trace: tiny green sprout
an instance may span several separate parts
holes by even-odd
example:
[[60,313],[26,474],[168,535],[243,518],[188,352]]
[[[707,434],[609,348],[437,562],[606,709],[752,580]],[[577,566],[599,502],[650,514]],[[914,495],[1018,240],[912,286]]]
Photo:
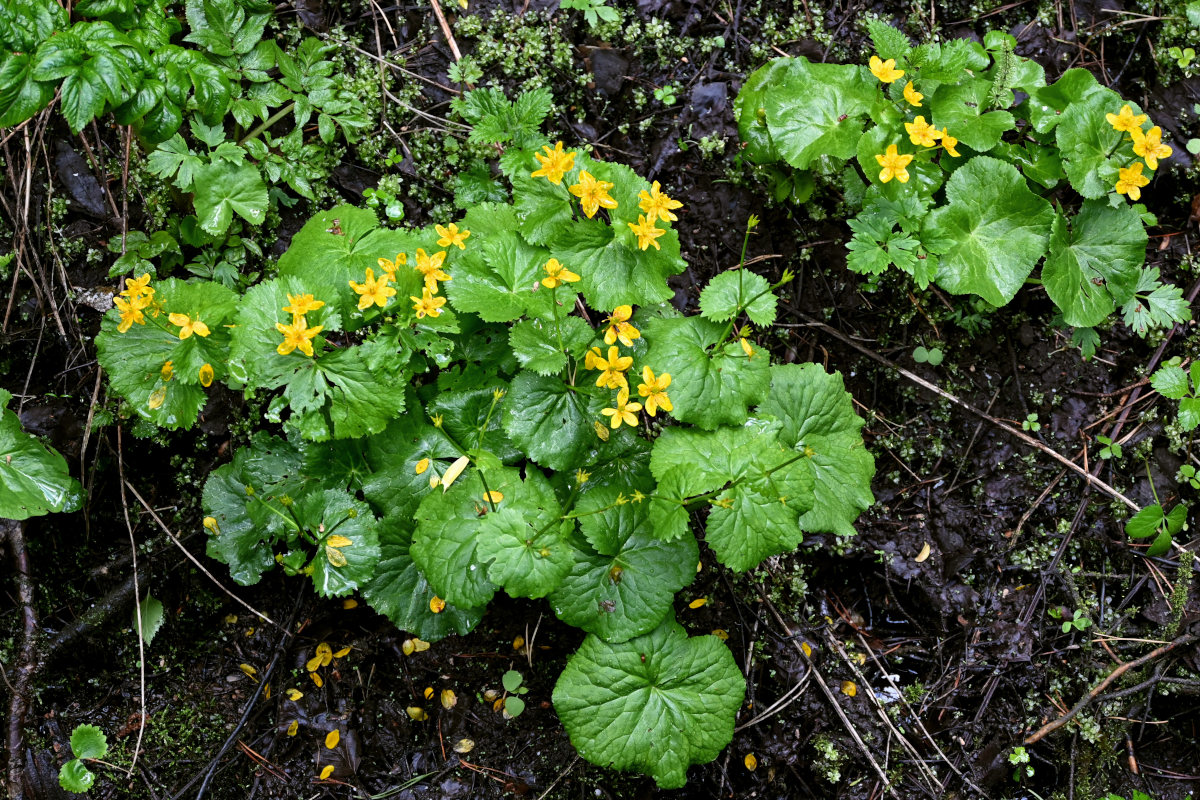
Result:
[[927,363],[933,366],[937,366],[941,364],[944,358],[944,351],[939,347],[927,348],[924,346],[917,346],[913,352],[914,361],[918,363]]
[[502,684],[506,693],[504,700],[504,710],[509,717],[519,716],[525,709],[525,702],[518,695],[528,694],[528,688],[523,686],[523,676],[517,670],[508,670],[502,678]]
[[569,9],[581,11],[588,25],[593,28],[602,20],[609,23],[619,22],[620,18],[619,12],[605,4],[605,0],[561,0],[560,9]]
[[1178,66],[1182,69],[1186,69],[1195,57],[1195,50],[1191,47],[1181,48],[1177,46],[1173,46],[1168,49],[1168,55],[1172,58],[1176,59]]
[[1013,750],[1008,757],[1009,763],[1017,767],[1013,774],[1013,780],[1018,782],[1025,778],[1031,778],[1034,774],[1034,769],[1030,763],[1030,756],[1025,747],[1020,746],[1013,748]]
[[1121,458],[1123,453],[1122,445],[1116,443],[1110,438],[1106,436],[1100,435],[1095,438],[1103,446],[1099,453],[1099,458],[1104,459]]
[[673,83],[654,89],[654,98],[667,106],[674,105],[678,99],[677,93],[678,89]]
[[108,747],[105,735],[98,727],[91,725],[80,725],[75,728],[70,738],[72,754],[76,757],[61,766],[59,780],[61,787],[72,793],[82,793],[91,789],[96,777],[84,764],[84,760],[98,760],[106,755]]
[[1176,476],[1176,480],[1181,483],[1187,483],[1193,490],[1200,490],[1200,478],[1197,477],[1197,470],[1192,464],[1184,464],[1179,469]]
[[1066,617],[1067,609],[1057,608],[1051,608],[1047,613],[1053,618],[1057,620],[1062,620],[1061,629],[1062,633],[1068,633],[1073,629],[1081,632],[1092,626],[1092,621],[1084,613],[1081,609],[1076,609],[1073,613],[1071,617]]
[[459,61],[451,65],[448,70],[448,76],[451,82],[462,84],[476,84],[482,79],[484,73],[472,56],[468,55],[462,57]]
[[1039,418],[1037,413],[1029,413],[1024,421],[1022,421],[1022,429],[1026,431],[1036,432],[1040,430],[1042,426],[1038,420]]

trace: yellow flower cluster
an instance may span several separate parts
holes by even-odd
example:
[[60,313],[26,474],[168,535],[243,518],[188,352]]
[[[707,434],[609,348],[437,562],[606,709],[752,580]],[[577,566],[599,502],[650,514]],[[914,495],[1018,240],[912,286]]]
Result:
[[[620,355],[616,342],[630,348],[641,332],[629,322],[632,315],[632,306],[624,305],[616,308],[606,321],[604,340],[609,347],[606,356],[599,347],[594,347],[585,354],[584,368],[600,371],[595,386],[616,390],[618,394],[613,407],[602,409],[601,413],[609,418],[610,427],[617,430],[623,423],[635,428],[638,423],[637,412],[643,410],[643,404],[629,401],[630,390],[626,372],[632,367],[633,357]],[[659,408],[671,413],[674,409],[667,392],[672,377],[666,372],[656,376],[650,366],[642,366],[643,383],[638,386],[638,395],[645,399],[644,409],[653,418]],[[603,427],[597,422],[597,432],[604,431]]]
[[283,306],[283,311],[292,315],[292,325],[276,324],[276,328],[284,337],[284,341],[276,348],[279,355],[287,355],[298,349],[307,357],[313,357],[314,353],[312,341],[323,328],[323,326],[308,327],[305,315],[326,305],[323,301],[315,300],[312,294],[293,295],[288,294],[288,305]]
[[124,291],[118,297],[114,298],[114,304],[120,313],[121,318],[118,327],[118,332],[123,333],[129,330],[133,324],[145,325],[145,320],[143,311],[152,306],[154,302],[155,289],[149,286],[150,277],[149,273],[145,273],[141,278],[132,279],[126,278]]
[[[1148,115],[1142,114],[1134,115],[1130,105],[1125,104],[1118,114],[1106,114],[1106,120],[1116,131],[1129,134],[1133,144],[1132,150],[1134,154],[1144,159],[1144,166],[1153,171],[1157,169],[1158,160],[1170,157],[1173,152],[1172,148],[1162,143],[1162,129],[1158,126],[1152,126],[1147,132],[1141,127],[1148,121]],[[1136,202],[1141,196],[1141,188],[1149,184],[1149,177],[1142,175],[1143,165],[1142,161],[1135,161],[1128,166],[1119,170],[1114,190],[1119,194],[1126,195]]]
[[[418,248],[415,253],[416,263],[414,269],[420,272],[425,280],[421,297],[409,296],[414,303],[413,308],[418,319],[428,316],[439,317],[446,302],[445,297],[436,297],[440,287],[439,282],[451,281],[451,276],[441,268],[448,251],[442,250],[429,256],[422,248]],[[470,235],[469,231],[458,232],[456,225],[452,224],[447,229],[437,225],[437,230],[441,238],[437,244],[444,247],[455,245],[465,250],[464,240]]]
[[[960,154],[956,149],[959,140],[949,134],[945,127],[941,130],[926,120],[923,115],[919,115],[911,122],[905,122],[905,128],[912,144],[927,148],[942,148],[951,156],[959,158]],[[914,158],[913,154],[900,154],[895,144],[890,144],[883,153],[874,156],[881,169],[878,179],[884,184],[894,179],[901,183],[907,183],[910,177],[907,168]],[[868,66],[871,73],[884,84],[894,83],[906,73],[895,68],[895,59],[882,60],[877,56],[871,56]],[[908,81],[903,90],[903,98],[911,107],[920,108],[925,96],[916,90],[913,81]]]
[[[639,209],[645,213],[639,215],[637,223],[626,223],[636,236],[640,251],[653,246],[656,250],[662,246],[655,240],[666,231],[656,227],[655,222],[659,219],[669,222],[678,221],[673,209],[682,208],[682,203],[672,199],[662,192],[659,182],[654,181],[650,192],[639,191]],[[618,202],[608,193],[615,185],[611,182],[600,180],[586,170],[581,170],[578,175],[578,182],[568,187],[570,194],[578,198],[584,215],[591,220],[600,208],[613,209],[618,208]],[[543,147],[544,154],[534,154],[541,167],[532,173],[530,177],[544,177],[553,184],[560,186],[565,175],[574,169],[576,153],[572,151],[564,151],[560,140],[552,150],[548,145]]]

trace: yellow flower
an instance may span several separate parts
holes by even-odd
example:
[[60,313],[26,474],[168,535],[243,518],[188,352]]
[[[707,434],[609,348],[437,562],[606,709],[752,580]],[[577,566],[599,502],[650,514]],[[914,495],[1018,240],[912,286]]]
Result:
[[410,296],[410,300],[414,301],[413,309],[416,313],[418,319],[424,318],[425,316],[436,317],[440,316],[442,312],[441,307],[445,305],[446,299],[442,297],[434,297],[426,286],[424,289],[421,297]]
[[1142,174],[1143,164],[1139,161],[1126,168],[1120,168],[1119,177],[1114,188],[1118,194],[1127,194],[1132,200],[1137,201],[1141,196],[1141,187],[1148,185],[1150,179]]
[[581,206],[587,218],[591,218],[596,214],[599,207],[610,209],[616,208],[618,204],[608,193],[609,189],[613,188],[614,183],[598,180],[585,170],[579,173],[579,183],[569,187],[569,192],[580,199]]
[[551,258],[545,264],[544,269],[548,276],[541,281],[542,285],[547,288],[553,289],[562,284],[576,282],[580,280],[580,276],[568,270],[555,258]]
[[661,218],[665,221],[677,221],[677,217],[671,210],[683,207],[682,203],[672,199],[660,192],[660,185],[659,181],[653,181],[650,194],[643,190],[639,194],[639,208],[646,213],[648,222],[653,223],[657,219]]
[[377,261],[377,265],[383,272],[387,273],[390,280],[396,280],[395,274],[399,266],[403,266],[407,264],[407,254],[402,252],[397,254],[395,261],[380,257]]
[[924,95],[916,91],[912,82],[910,80],[905,87],[903,93],[904,99],[911,105],[915,107],[921,107]]
[[890,59],[883,61],[877,56],[872,56],[869,61],[869,68],[873,75],[882,82],[890,84],[904,75],[904,71],[895,69],[895,59]]
[[214,377],[214,371],[212,365],[206,362],[199,370],[198,375],[201,385],[206,388],[212,384]]
[[322,330],[324,326],[307,327],[306,319],[302,316],[293,318],[293,324],[289,326],[281,323],[276,324],[277,331],[284,335],[284,340],[277,348],[277,353],[281,355],[287,355],[298,349],[306,356],[310,357],[314,355],[312,340]]
[[646,250],[652,244],[656,250],[661,249],[660,244],[655,240],[666,231],[662,229],[659,229],[654,225],[652,220],[648,221],[643,215],[639,215],[637,224],[631,223],[627,223],[638,239],[639,250]]
[[436,294],[438,290],[438,281],[449,281],[452,277],[440,268],[446,256],[446,251],[440,251],[428,256],[422,248],[417,248],[416,253],[416,265],[414,269],[420,272],[424,277],[424,284],[427,291],[431,294]]
[[194,334],[200,337],[207,337],[210,333],[208,326],[198,318],[193,321],[187,314],[171,313],[168,318],[172,325],[180,326],[179,339],[185,340]]
[[1173,152],[1172,148],[1161,143],[1161,127],[1155,126],[1148,131],[1144,133],[1139,128],[1131,131],[1134,141],[1133,149],[1134,153],[1144,158],[1147,166],[1151,170],[1156,170],[1158,159],[1170,157]]
[[563,151],[563,143],[559,140],[552,151],[548,145],[542,147],[546,155],[534,154],[535,159],[542,165],[540,169],[531,173],[531,177],[545,177],[553,184],[560,184],[565,174],[574,168],[575,151]]
[[148,286],[150,279],[149,273],[145,273],[141,278],[132,279],[126,278],[125,283],[125,290],[121,292],[121,296],[136,299],[146,295],[153,295],[155,290]]
[[943,129],[938,135],[941,140],[942,145],[949,154],[954,157],[958,157],[961,155],[955,149],[956,146],[959,140],[949,134],[947,129]]
[[1134,130],[1140,130],[1142,125],[1147,121],[1148,116],[1144,114],[1134,116],[1130,105],[1126,104],[1122,108],[1119,114],[1106,114],[1106,119],[1113,128],[1119,132],[1127,132],[1132,134]]
[[909,175],[906,169],[907,165],[912,161],[913,156],[908,154],[902,155],[898,154],[896,145],[891,143],[883,155],[874,155],[882,169],[879,176],[882,183],[888,183],[893,177],[902,183],[908,183]]
[[287,294],[289,305],[284,306],[282,310],[286,313],[293,315],[293,317],[302,316],[311,311],[317,310],[325,305],[324,301],[319,301],[315,300],[312,294],[295,295]]
[[932,147],[936,146],[936,140],[940,137],[941,133],[933,126],[925,121],[924,116],[917,116],[913,123],[905,123],[905,127],[910,136],[910,141],[915,145],[927,147]]
[[123,333],[127,331],[134,323],[144,325],[145,321],[141,306],[133,302],[117,297],[114,300],[114,305],[120,311],[121,318],[118,328],[118,332]]
[[625,347],[633,347],[633,340],[640,338],[640,331],[628,322],[632,314],[632,306],[628,305],[617,306],[612,315],[606,321],[607,326],[604,336],[604,340],[607,345],[613,345],[619,340]]
[[590,352],[591,359],[585,358],[585,366],[590,369],[597,369],[602,371],[596,382],[596,386],[616,389],[628,386],[624,372],[630,368],[633,361],[632,357],[620,357],[617,346],[610,346],[607,359],[602,355],[599,347],[593,347]]
[[642,373],[644,382],[637,387],[640,397],[646,398],[645,407],[646,412],[652,417],[656,416],[656,409],[661,407],[664,411],[673,412],[673,406],[666,392],[672,381],[670,374],[662,373],[656,378],[650,367],[644,365]]
[[618,393],[615,408],[605,408],[600,412],[604,415],[610,417],[610,428],[617,429],[623,423],[636,428],[638,421],[636,413],[642,409],[642,404],[635,402],[628,402],[629,396],[628,388],[622,388]]
[[350,287],[361,296],[357,305],[359,310],[364,310],[376,305],[382,308],[387,304],[388,298],[396,295],[396,290],[388,285],[389,277],[386,273],[376,279],[372,268],[367,268],[365,282],[361,284],[349,280]]
[[173,361],[169,360],[164,363],[164,364],[160,372],[161,379],[164,383],[170,381],[173,377]]
[[435,225],[435,229],[440,237],[437,243],[439,247],[444,247],[457,246],[461,250],[465,250],[465,246],[464,241],[471,235],[469,230],[459,231],[455,223],[451,223],[446,227],[439,225]]

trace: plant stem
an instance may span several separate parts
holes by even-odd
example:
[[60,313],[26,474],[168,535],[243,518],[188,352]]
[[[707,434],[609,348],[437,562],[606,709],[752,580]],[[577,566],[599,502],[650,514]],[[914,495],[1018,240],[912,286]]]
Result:
[[237,145],[241,146],[251,139],[264,132],[292,111],[295,105],[294,101],[286,105],[266,120],[254,128],[239,140]]

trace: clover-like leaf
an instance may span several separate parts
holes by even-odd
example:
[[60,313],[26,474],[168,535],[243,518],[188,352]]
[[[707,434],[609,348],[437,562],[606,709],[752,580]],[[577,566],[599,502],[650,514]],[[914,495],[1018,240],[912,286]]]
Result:
[[436,595],[424,575],[416,565],[410,554],[413,522],[410,517],[388,516],[378,522],[380,555],[373,579],[363,589],[363,596],[374,610],[387,617],[399,629],[410,632],[425,641],[434,642],[453,634],[464,635],[475,627],[483,615],[483,607],[463,608],[447,603],[437,612],[434,600]]
[[784,444],[807,456],[796,465],[812,473],[814,498],[812,508],[800,517],[800,527],[807,531],[826,531],[849,537],[854,534],[853,521],[875,501],[870,487],[875,468],[873,457],[864,445],[860,431],[865,422],[854,412],[850,394],[845,391],[841,373],[829,374],[818,364],[776,366],[771,369],[771,388],[769,396],[757,409],[758,413],[771,415],[783,423],[778,437]]
[[70,476],[68,466],[62,455],[43,445],[34,437],[24,432],[17,414],[6,408],[13,395],[0,388],[0,517],[13,520],[21,520],[51,512],[72,511],[78,508],[82,501],[82,486]]
[[96,726],[87,724],[77,726],[73,731],[70,738],[72,752],[75,757],[81,759],[96,759],[103,758],[108,750],[107,739],[102,730]]
[[939,285],[954,294],[976,294],[996,306],[1003,306],[1013,298],[1046,250],[1054,213],[1049,203],[1031,192],[1021,174],[1010,164],[985,156],[976,156],[952,174],[946,186],[946,204],[929,213],[924,228],[932,235],[948,240],[949,247],[941,256],[936,280]]
[[59,772],[59,785],[68,792],[79,793],[87,792],[95,782],[95,775],[77,758],[64,763]]
[[639,770],[653,777],[660,788],[668,789],[683,787],[689,764],[711,762],[732,738],[735,718],[744,696],[745,683],[730,651],[714,636],[688,637],[681,626],[670,618],[652,632],[620,644],[610,644],[591,634],[568,662],[555,687],[552,701],[576,750],[591,763],[623,770]]
[[646,362],[673,376],[669,394],[674,406],[673,417],[709,430],[720,425],[739,425],[746,420],[748,407],[762,400],[769,385],[769,359],[765,351],[757,349],[749,356],[735,342],[717,343],[726,327],[699,317],[653,319],[646,324],[645,336],[651,343]]

